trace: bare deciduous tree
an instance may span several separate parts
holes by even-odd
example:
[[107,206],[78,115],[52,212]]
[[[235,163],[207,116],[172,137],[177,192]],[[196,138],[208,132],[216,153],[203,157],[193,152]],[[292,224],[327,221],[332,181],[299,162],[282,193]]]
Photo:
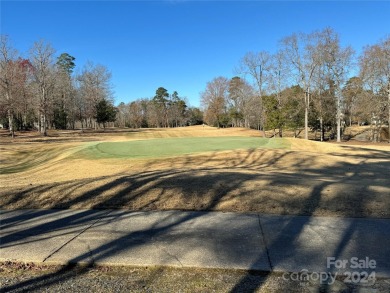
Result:
[[[254,114],[250,110],[253,105],[250,105],[250,101],[254,99],[255,95],[254,90],[248,83],[246,80],[239,77],[234,77],[229,81],[228,96],[227,103],[231,113],[232,124],[234,128],[235,126],[244,127],[250,127],[251,123],[250,117]],[[259,107],[256,108],[259,110]]]
[[130,103],[129,107],[130,125],[133,128],[141,128],[144,121],[146,122],[147,120],[147,108],[148,100],[147,102],[145,98],[140,100],[136,101]]
[[287,106],[289,98],[284,90],[289,86],[289,72],[287,64],[286,57],[281,50],[276,53],[277,54],[272,55],[270,71],[269,78],[269,86],[270,94],[274,95],[276,99],[277,103],[277,110],[280,114],[279,117],[279,121],[277,126],[279,130],[279,136],[282,137],[283,135],[283,127],[287,118],[282,114],[283,110]]
[[209,124],[213,125],[217,125],[219,128],[222,124],[222,119],[223,114],[226,114],[226,101],[228,93],[229,84],[229,80],[224,77],[218,77],[207,83],[205,91],[201,93],[201,103],[204,108],[205,121]]
[[320,32],[319,33],[319,41],[318,50],[320,54],[319,61],[320,63],[318,67],[322,65],[325,70],[325,79],[329,81],[329,85],[333,87],[333,91],[336,98],[336,107],[337,111],[336,115],[337,131],[337,142],[341,142],[342,106],[342,89],[346,83],[354,52],[351,47],[347,47],[343,48],[341,47],[338,34],[332,28],[327,28]]
[[77,77],[79,84],[80,88],[79,89],[81,97],[85,100],[85,106],[84,110],[87,121],[87,126],[97,128],[97,124],[94,120],[96,116],[96,107],[99,102],[103,100],[113,103],[111,80],[111,73],[105,66],[101,65],[95,65],[91,62],[88,62],[85,66],[80,76]]
[[47,136],[47,118],[52,101],[53,95],[53,91],[55,86],[56,78],[54,62],[54,58],[55,50],[50,44],[45,42],[41,40],[42,41],[35,42],[33,46],[30,51],[30,59],[33,67],[34,83],[36,87],[36,92],[39,99],[39,130],[42,135]]
[[[373,140],[380,140],[380,134],[379,132],[386,115],[389,125],[389,136],[390,134],[390,36],[388,38],[374,45],[366,47],[360,57],[359,63],[360,67],[360,76],[362,79],[367,90],[369,90],[372,94],[370,101],[372,110]],[[386,107],[387,109],[387,115],[386,112]]]
[[344,100],[345,113],[348,117],[350,127],[356,121],[359,126],[363,118],[364,112],[364,107],[362,102],[363,96],[363,85],[362,80],[358,77],[354,76],[348,80],[342,91],[342,93]]
[[265,138],[265,128],[264,130],[265,122],[265,110],[263,106],[263,96],[266,88],[269,81],[269,75],[271,67],[271,56],[267,51],[262,51],[257,53],[251,52],[247,53],[240,61],[240,65],[237,71],[244,76],[249,75],[253,81],[256,86],[258,92],[257,96],[259,100],[260,115],[261,123],[261,127],[263,131],[263,135]]
[[301,33],[302,34],[293,34],[281,40],[283,54],[289,62],[291,75],[293,76],[295,81],[300,87],[304,89],[305,97],[304,95],[305,107],[305,139],[308,139],[308,127],[309,129],[308,121],[310,105],[310,99],[311,89],[313,85],[313,81],[315,70],[320,62],[317,49],[318,47],[318,33],[305,34]]
[[15,108],[17,107],[17,97],[18,85],[17,81],[19,73],[20,68],[17,63],[18,54],[16,50],[11,47],[9,37],[5,35],[1,35],[0,48],[0,74],[1,96],[1,106],[6,114],[8,118],[9,128],[10,133],[14,138],[14,126],[13,124]]

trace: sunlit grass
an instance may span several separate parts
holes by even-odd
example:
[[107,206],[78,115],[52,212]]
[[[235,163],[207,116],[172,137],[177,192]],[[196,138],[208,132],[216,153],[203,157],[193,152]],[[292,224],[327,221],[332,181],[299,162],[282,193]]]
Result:
[[142,140],[135,141],[113,142],[103,142],[89,147],[77,153],[77,157],[98,158],[149,158],[172,157],[191,154],[207,152],[213,152],[240,149],[275,148],[290,148],[289,140],[272,138],[274,139],[254,137],[183,137],[181,138],[169,138]]

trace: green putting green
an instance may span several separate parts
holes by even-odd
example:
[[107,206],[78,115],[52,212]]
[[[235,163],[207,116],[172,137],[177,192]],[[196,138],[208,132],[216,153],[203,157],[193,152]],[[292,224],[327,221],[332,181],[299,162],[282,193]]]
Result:
[[89,147],[77,155],[85,156],[91,158],[149,158],[170,157],[196,153],[240,149],[273,148],[290,148],[290,144],[288,140],[276,138],[271,139],[254,137],[192,137],[190,138],[187,137],[183,138],[168,138],[118,142],[103,142]]

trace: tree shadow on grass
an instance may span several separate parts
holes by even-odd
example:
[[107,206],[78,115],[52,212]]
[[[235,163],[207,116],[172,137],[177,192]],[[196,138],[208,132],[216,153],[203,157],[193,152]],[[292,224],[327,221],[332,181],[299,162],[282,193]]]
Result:
[[[362,157],[354,163],[339,161],[318,170],[316,160],[325,160],[320,156],[308,156],[293,160],[294,152],[262,151],[251,150],[243,153],[231,153],[227,156],[209,155],[201,157],[190,156],[173,161],[159,169],[152,170],[152,163],[143,168],[149,170],[140,173],[120,174],[33,186],[8,188],[0,192],[0,200],[2,208],[10,209],[14,208],[95,209],[124,209],[132,211],[143,210],[211,210],[230,211],[243,212],[252,212],[301,215],[331,215],[351,217],[390,217],[390,204],[386,194],[390,189],[387,172],[390,168],[390,161],[386,161],[383,153],[374,154],[371,158]],[[322,194],[318,207],[313,195]],[[314,211],[304,207],[310,204],[317,206]],[[286,159],[292,164],[283,170]]]
[[[83,231],[85,226],[89,227],[93,218],[98,215],[99,221],[92,224],[103,226],[113,220],[108,213],[96,210],[120,206],[130,210],[153,210],[166,206],[172,209],[171,200],[178,200],[177,209],[186,209],[186,201],[191,202],[188,206],[193,208],[193,203],[197,203],[196,209],[206,211],[215,210],[220,205],[231,200],[254,196],[254,191],[248,191],[246,183],[262,179],[267,183],[261,186],[268,193],[279,191],[275,186],[287,187],[297,185],[303,185],[310,189],[309,196],[301,198],[292,197],[278,204],[288,212],[292,205],[294,213],[307,216],[299,221],[287,220],[282,228],[269,243],[265,243],[267,250],[254,260],[253,265],[266,259],[271,260],[270,255],[285,239],[285,235],[290,235],[289,239],[293,252],[303,231],[320,208],[331,203],[336,206],[338,202],[343,202],[347,193],[354,205],[350,211],[337,211],[340,216],[371,216],[366,214],[367,206],[377,199],[381,191],[389,188],[389,183],[385,169],[389,170],[390,164],[386,159],[387,152],[377,152],[374,157],[365,158],[358,164],[338,163],[325,169],[312,169],[310,157],[296,163],[294,167],[301,169],[301,174],[295,174],[279,172],[263,172],[264,168],[278,164],[289,152],[277,153],[272,157],[252,151],[243,156],[239,155],[227,162],[220,158],[218,163],[208,167],[203,166],[207,162],[199,162],[201,167],[186,171],[184,167],[194,163],[194,158],[186,157],[181,170],[177,168],[151,171],[132,175],[111,176],[43,186],[34,187],[9,196],[6,204],[23,200],[26,195],[51,191],[66,194],[73,193],[99,179],[102,184],[94,188],[89,188],[78,196],[70,199],[65,198],[62,202],[53,204],[52,208],[70,208],[97,199],[88,205],[95,210],[89,211],[80,211],[49,223],[36,220],[43,216],[42,211],[31,212],[27,217],[30,221],[37,221],[34,227],[17,233],[25,235],[25,243],[29,240],[27,235],[42,236],[54,226],[58,232],[57,236],[72,226]],[[86,264],[77,273],[83,274],[98,261],[110,256],[119,255],[126,248],[145,245],[150,238],[165,235],[181,224],[203,216],[203,213],[184,213],[183,215],[159,224],[146,231],[142,230],[132,232],[109,241],[84,254],[75,256],[68,264],[56,272],[3,288],[4,292],[20,290],[39,290],[49,285],[61,282],[72,277],[76,262]],[[253,292],[260,288],[270,272],[258,278],[254,278],[253,272],[249,271],[237,284],[231,292]],[[340,237],[340,241],[333,253],[335,257],[340,256],[346,245],[353,235],[360,232],[355,224],[351,224]],[[330,185],[338,184],[346,188],[363,180],[365,183],[350,191],[337,192],[330,197],[325,196]],[[22,239],[14,233],[2,238],[1,245],[17,245]],[[9,217],[2,223],[9,227],[14,223],[15,229],[27,219],[22,216]],[[277,260],[270,263],[271,268],[277,267],[283,260]],[[260,207],[267,199],[262,197],[257,199]],[[260,216],[260,229],[264,235],[264,225]],[[33,199],[25,203],[25,207],[31,207]],[[379,204],[389,207],[389,199]],[[107,197],[103,194],[115,190],[114,194]],[[330,289],[323,285],[322,291],[326,292]],[[377,163],[372,159],[383,160]],[[144,197],[145,193],[153,196]],[[142,237],[146,232],[149,237]],[[232,166],[226,169],[222,166]],[[135,237],[140,241],[134,242]],[[276,199],[270,196],[271,201]]]

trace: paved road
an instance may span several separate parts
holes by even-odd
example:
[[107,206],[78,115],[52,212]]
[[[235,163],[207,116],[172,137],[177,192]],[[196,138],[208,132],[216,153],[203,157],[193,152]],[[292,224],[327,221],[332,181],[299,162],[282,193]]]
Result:
[[1,222],[0,261],[6,260],[27,261],[51,263],[90,263],[110,265],[138,265],[143,266],[160,265],[182,267],[248,269],[268,271],[299,272],[306,269],[310,272],[329,272],[341,274],[348,272],[375,272],[377,277],[390,277],[390,219],[361,219],[248,214],[213,212],[184,212],[176,211],[142,212],[131,212],[115,210],[28,210],[6,211],[2,210],[0,218]]

